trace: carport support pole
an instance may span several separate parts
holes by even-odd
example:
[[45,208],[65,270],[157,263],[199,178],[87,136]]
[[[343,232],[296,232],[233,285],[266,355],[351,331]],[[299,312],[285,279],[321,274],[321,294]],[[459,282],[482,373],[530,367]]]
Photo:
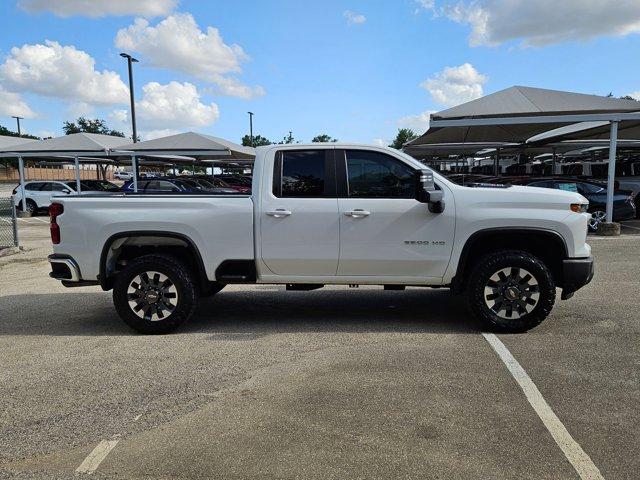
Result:
[[615,167],[617,152],[618,121],[611,121],[610,136],[609,158],[608,171],[607,190],[606,203],[606,222],[610,224],[613,220],[613,204],[615,173]]
[[138,191],[138,171],[137,158],[134,154],[131,158],[132,160],[133,180],[133,188],[135,193],[139,192]]
[[81,188],[80,169],[79,160],[78,156],[75,156],[74,159],[75,168],[76,182],[76,191],[77,193],[81,193]]
[[26,202],[25,187],[24,162],[22,156],[18,156],[19,175],[20,181],[21,192],[22,212],[26,212],[27,210]]
[[494,163],[494,175],[497,176],[499,175],[499,160],[500,150],[498,149],[497,148]]
[[552,149],[553,154],[552,157],[552,169],[551,174],[552,176],[555,175],[556,167],[557,156],[556,149],[554,146]]

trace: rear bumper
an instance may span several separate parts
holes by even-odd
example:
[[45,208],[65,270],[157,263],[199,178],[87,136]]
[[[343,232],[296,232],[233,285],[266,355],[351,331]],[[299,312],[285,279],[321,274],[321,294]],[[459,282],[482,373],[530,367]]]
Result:
[[72,258],[70,256],[57,254],[48,255],[48,260],[51,265],[51,271],[49,274],[50,277],[58,280],[62,280],[68,282],[77,282],[81,281],[80,270],[76,261]]
[[594,266],[593,257],[588,257],[586,258],[567,259],[563,260],[563,286],[561,298],[564,300],[570,298],[576,291],[589,283],[592,279],[595,273]]

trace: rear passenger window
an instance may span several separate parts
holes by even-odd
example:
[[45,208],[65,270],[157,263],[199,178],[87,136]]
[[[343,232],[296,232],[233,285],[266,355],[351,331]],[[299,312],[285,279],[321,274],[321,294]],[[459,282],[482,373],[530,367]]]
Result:
[[43,182],[33,182],[25,185],[25,190],[30,191],[40,191],[44,184]]
[[325,150],[307,150],[303,151],[282,151],[281,158],[276,161],[276,166],[274,178],[274,195],[281,197],[323,197],[325,193],[326,174],[325,167]]

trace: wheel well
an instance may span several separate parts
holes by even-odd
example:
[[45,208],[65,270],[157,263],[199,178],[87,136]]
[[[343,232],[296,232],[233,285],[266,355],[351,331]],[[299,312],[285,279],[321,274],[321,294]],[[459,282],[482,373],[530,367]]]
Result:
[[505,250],[519,250],[527,252],[541,259],[550,270],[558,286],[562,288],[562,260],[567,257],[567,249],[564,241],[560,235],[555,232],[543,230],[511,230],[497,229],[478,232],[469,238],[463,249],[456,273],[452,283],[452,290],[459,292],[465,289],[468,278],[474,267],[483,256],[495,252]]
[[197,277],[194,283],[203,289],[207,288],[209,283],[200,253],[194,243],[186,236],[179,234],[160,232],[129,232],[115,235],[108,239],[103,248],[100,261],[100,273],[99,278],[102,288],[106,290],[113,288],[115,278],[118,274],[127,264],[131,260],[147,254],[168,254],[174,256],[188,266]]

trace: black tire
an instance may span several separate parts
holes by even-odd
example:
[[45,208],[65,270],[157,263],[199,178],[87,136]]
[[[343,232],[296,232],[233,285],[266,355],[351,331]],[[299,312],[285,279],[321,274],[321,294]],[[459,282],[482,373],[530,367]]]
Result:
[[[38,209],[37,208],[37,204],[31,199],[27,199],[26,202],[26,213],[30,216],[31,216],[35,215]],[[23,211],[22,201],[20,201],[18,205],[18,209],[20,212],[24,212]]]
[[[126,268],[118,274],[113,291],[113,299],[116,310],[124,322],[136,331],[145,334],[163,334],[171,332],[191,317],[197,305],[197,290],[194,284],[191,270],[179,260],[169,255],[152,254],[143,256],[130,262]],[[151,276],[147,272],[154,272]]]
[[524,251],[510,250],[486,255],[475,265],[470,276],[467,291],[468,306],[476,317],[491,331],[518,333],[527,331],[539,325],[550,313],[555,302],[556,286],[553,276],[547,266],[538,258]]

